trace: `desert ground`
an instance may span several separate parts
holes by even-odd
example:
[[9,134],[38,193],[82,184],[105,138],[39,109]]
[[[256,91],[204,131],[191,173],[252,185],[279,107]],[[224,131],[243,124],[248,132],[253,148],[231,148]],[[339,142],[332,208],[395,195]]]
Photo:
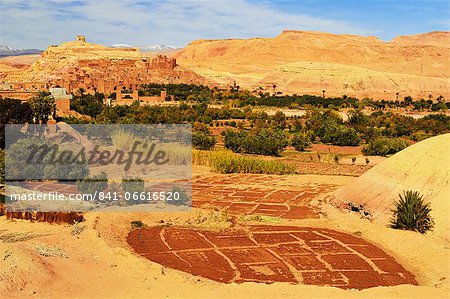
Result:
[[[383,161],[360,177],[348,176],[300,174],[292,175],[218,174],[203,166],[195,166],[193,174],[193,210],[188,212],[122,213],[93,212],[84,214],[86,221],[71,225],[41,223],[0,217],[0,250],[2,254],[0,272],[1,292],[9,297],[35,296],[41,298],[69,297],[84,298],[94,295],[100,298],[139,298],[151,296],[157,298],[209,298],[214,296],[271,298],[281,296],[288,298],[322,298],[326,296],[334,298],[446,298],[450,295],[449,283],[450,267],[449,240],[444,237],[441,228],[424,235],[415,232],[390,229],[382,218],[364,219],[361,214],[337,208],[332,199],[341,190],[351,190],[359,180],[388,167],[382,166],[403,162],[408,165],[417,166],[414,157],[405,162],[403,156],[427,154],[447,140],[449,134],[429,139]],[[446,218],[445,202],[430,197],[440,226]],[[437,181],[435,187],[444,192],[448,192],[448,182]],[[143,227],[132,228],[131,221],[142,221]],[[440,169],[449,172],[445,164],[441,164]],[[408,173],[411,180],[419,175]]]
[[[196,141],[186,147],[192,155],[192,200],[192,208],[150,212],[89,212],[79,213],[5,212],[0,202],[0,295],[10,298],[36,297],[41,298],[222,298],[450,298],[450,254],[449,219],[450,177],[448,148],[450,144],[449,107],[449,32],[437,31],[383,41],[375,37],[307,31],[285,30],[275,37],[242,39],[195,40],[183,48],[160,55],[126,47],[122,48],[102,46],[79,34],[75,40],[49,47],[39,55],[0,58],[1,102],[6,107],[2,124],[59,124],[59,128],[73,124],[190,124]],[[435,227],[426,233],[391,228],[394,203],[405,190],[418,190],[430,205]],[[74,184],[51,181],[46,178],[28,184],[29,188],[41,192],[78,190]],[[3,169],[5,155],[16,143],[0,150]],[[124,135],[125,148],[138,137]],[[73,134],[65,134],[61,140],[75,143]],[[113,181],[105,175],[103,192]],[[153,136],[140,136],[147,141],[157,138]],[[120,166],[112,166],[111,172],[122,170]]]

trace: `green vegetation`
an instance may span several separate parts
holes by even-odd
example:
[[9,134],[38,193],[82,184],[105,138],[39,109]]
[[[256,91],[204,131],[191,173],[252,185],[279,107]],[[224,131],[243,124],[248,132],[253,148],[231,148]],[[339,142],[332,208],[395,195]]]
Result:
[[140,220],[135,220],[130,222],[132,229],[140,229],[145,227],[146,225]]
[[359,145],[360,139],[356,130],[352,127],[346,126],[339,115],[335,112],[331,110],[327,110],[323,112],[316,110],[309,111],[306,117],[306,127],[314,132],[314,136],[319,138],[321,142],[341,146],[354,146]]
[[288,140],[286,134],[281,129],[273,128],[263,128],[249,131],[245,131],[227,130],[223,132],[225,147],[232,150],[233,152],[240,153],[255,154],[266,155],[279,156],[284,149],[288,144]]
[[17,124],[32,123],[33,119],[33,112],[29,103],[27,102],[22,102],[19,100],[8,98],[2,98],[0,95],[0,149],[5,149],[5,124]]
[[416,231],[422,233],[422,234],[433,228],[434,222],[430,214],[431,210],[429,203],[425,203],[422,196],[416,191],[404,191],[403,196],[399,193],[400,200],[394,203],[395,205],[395,210],[393,210],[394,215],[391,224],[392,228]]
[[307,147],[309,147],[311,143],[309,134],[303,132],[295,135],[294,136],[291,141],[291,145],[293,146],[296,151],[305,151]]
[[292,174],[296,172],[296,167],[293,165],[274,160],[264,160],[260,158],[256,158],[252,157],[239,155],[232,152],[223,150],[217,151],[199,151],[195,150],[193,153],[193,164],[210,166],[215,172],[222,173],[245,173],[268,174],[276,174],[280,175],[285,174]]
[[[76,180],[81,177],[86,177],[89,173],[87,162],[84,164],[78,164],[72,163],[68,165],[64,165],[53,163],[45,163],[50,159],[53,154],[48,154],[43,157],[43,163],[28,163],[22,157],[29,157],[40,158],[37,154],[35,157],[33,149],[48,146],[45,139],[43,139],[36,137],[30,137],[32,138],[20,139],[9,147],[6,152],[8,160],[11,166],[9,169],[11,177],[34,178],[38,177],[48,179],[63,178],[67,180]],[[61,147],[54,151],[55,156],[59,156],[65,149]]]
[[84,194],[93,194],[104,191],[108,188],[108,181],[106,172],[102,171],[99,175],[94,175],[82,180],[78,180],[77,183],[77,187],[78,191]]
[[87,115],[93,117],[97,116],[103,108],[103,102],[105,97],[103,93],[97,93],[97,91],[94,95],[88,94],[84,94],[83,90],[79,90],[76,94],[73,95],[73,99],[71,100],[70,105],[71,109],[81,114]]
[[[131,194],[131,198],[133,198],[133,193],[140,193],[144,192],[144,182],[145,181],[140,178],[136,177],[137,178],[130,177],[128,178],[123,178],[122,181],[121,186],[123,191]],[[131,200],[130,203],[132,202]]]
[[389,155],[394,154],[402,150],[408,146],[408,143],[404,140],[400,138],[379,137],[372,141],[368,144],[364,146],[363,151],[363,155],[374,155],[385,156]]
[[204,133],[200,132],[193,132],[192,137],[192,144],[195,149],[204,150],[209,150],[213,148],[214,147],[216,142],[213,136],[210,136]]
[[212,137],[208,127],[204,124],[197,122],[195,122],[193,126],[192,140],[192,144],[195,149],[204,150],[209,150],[213,148],[215,146],[216,142],[215,138],[213,136]]
[[55,108],[56,106],[54,98],[49,93],[45,92],[40,92],[37,96],[30,100],[29,103],[33,112],[33,117],[36,123],[45,123],[49,120],[50,116],[54,116],[55,112]]

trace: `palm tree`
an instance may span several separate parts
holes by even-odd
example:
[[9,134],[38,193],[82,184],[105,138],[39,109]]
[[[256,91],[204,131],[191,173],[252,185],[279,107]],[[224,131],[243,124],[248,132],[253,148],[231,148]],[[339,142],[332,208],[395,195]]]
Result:
[[325,98],[325,92],[327,91],[323,90],[322,91],[322,97]]
[[396,101],[398,101],[399,97],[399,92],[396,92]]

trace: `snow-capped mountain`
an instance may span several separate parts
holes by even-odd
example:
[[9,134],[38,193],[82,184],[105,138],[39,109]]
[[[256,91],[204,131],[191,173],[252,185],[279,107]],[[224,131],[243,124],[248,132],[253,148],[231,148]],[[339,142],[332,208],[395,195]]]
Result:
[[41,50],[35,49],[26,49],[12,48],[6,45],[0,45],[0,56],[15,56],[29,54],[37,54],[42,52]]
[[138,48],[142,51],[147,52],[147,51],[154,52],[161,52],[174,50],[179,48],[179,47],[168,45],[154,44],[156,45],[141,45],[133,46],[126,44],[115,44],[111,46],[117,48],[129,48],[134,47]]
[[142,50],[140,51],[158,51],[173,50],[178,48],[179,47],[168,45],[163,45],[158,44],[154,45],[140,45],[136,47],[138,47]]

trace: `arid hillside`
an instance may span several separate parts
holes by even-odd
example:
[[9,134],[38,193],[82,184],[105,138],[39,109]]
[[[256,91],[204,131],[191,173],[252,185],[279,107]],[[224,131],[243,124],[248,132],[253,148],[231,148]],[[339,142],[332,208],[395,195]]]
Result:
[[0,59],[0,68],[4,65],[12,67],[16,69],[23,69],[28,67],[40,57],[40,54],[30,54],[28,55],[10,56],[3,58]]
[[192,42],[184,49],[174,54],[179,64],[195,71],[200,74],[223,84],[229,84],[235,81],[242,87],[256,89],[261,87],[271,91],[275,83],[277,91],[300,94],[304,93],[321,94],[324,89],[328,95],[337,95],[372,96],[378,98],[394,99],[397,92],[402,96],[408,95],[426,97],[431,94],[435,97],[441,94],[446,97],[450,86],[448,78],[450,74],[450,32],[434,32],[412,36],[399,37],[390,42],[384,42],[375,37],[367,37],[352,35],[340,35],[316,32],[286,30],[274,38],[266,38],[214,40],[200,40]]
[[28,61],[32,64],[19,66],[19,71],[14,71],[18,66],[14,65],[14,61],[0,61],[0,78],[7,82],[38,82],[62,85],[71,84],[76,87],[81,87],[88,89],[92,86],[97,87],[99,79],[106,83],[101,84],[126,85],[154,82],[159,83],[192,83],[201,84],[206,82],[202,77],[182,67],[176,65],[174,61],[164,56],[157,56],[141,52],[138,48],[112,48],[84,41],[84,36],[82,40],[69,41],[57,46],[49,46],[36,60],[32,56]]

